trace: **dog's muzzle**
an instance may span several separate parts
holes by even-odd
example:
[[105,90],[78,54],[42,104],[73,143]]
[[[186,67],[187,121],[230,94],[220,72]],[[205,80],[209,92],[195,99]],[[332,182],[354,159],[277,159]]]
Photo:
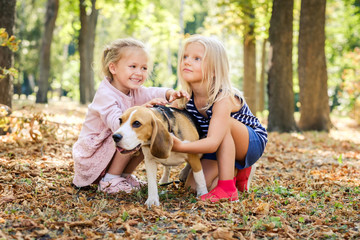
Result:
[[112,137],[116,145],[117,150],[122,154],[125,154],[134,153],[140,149],[141,145],[142,144],[137,145],[134,149],[128,150],[123,148],[119,146],[119,143],[123,137],[121,134],[117,133],[116,133],[112,135]]

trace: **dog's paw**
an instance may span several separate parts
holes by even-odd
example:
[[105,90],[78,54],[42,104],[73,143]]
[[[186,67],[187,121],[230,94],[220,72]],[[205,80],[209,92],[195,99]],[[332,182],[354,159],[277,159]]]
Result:
[[151,208],[152,205],[158,206],[160,205],[159,198],[148,198],[146,202],[144,203],[149,207],[147,208]]

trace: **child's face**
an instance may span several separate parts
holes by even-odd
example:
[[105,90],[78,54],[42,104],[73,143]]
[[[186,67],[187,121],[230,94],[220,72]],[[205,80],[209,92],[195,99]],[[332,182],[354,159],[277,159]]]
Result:
[[113,76],[113,80],[111,83],[112,85],[125,94],[129,94],[130,90],[139,88],[143,84],[146,79],[148,75],[148,58],[146,53],[142,49],[134,48],[130,48],[125,50],[124,55],[117,63],[109,63],[109,69]]
[[202,80],[202,63],[204,59],[205,49],[203,45],[195,42],[196,43],[191,43],[187,45],[185,49],[183,58],[181,62],[181,66],[180,67],[181,73],[180,73],[183,79],[190,84],[203,81]]

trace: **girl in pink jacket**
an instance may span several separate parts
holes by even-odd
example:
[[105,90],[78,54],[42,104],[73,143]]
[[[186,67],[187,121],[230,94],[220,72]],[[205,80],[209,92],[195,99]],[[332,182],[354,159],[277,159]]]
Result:
[[147,78],[150,71],[149,60],[149,55],[143,43],[137,40],[131,39],[117,39],[104,49],[102,59],[102,71],[105,76],[98,89],[91,104],[88,107],[88,111],[78,139],[73,148],[74,167],[75,171],[73,182],[76,186],[81,187],[95,183],[99,184],[98,189],[103,192],[114,193],[121,191],[130,192],[134,189],[138,189],[143,182],[139,181],[135,176],[131,174],[143,159],[143,155],[141,150],[135,153],[125,154],[120,154],[116,149],[112,137],[112,133],[119,128],[119,118],[126,109],[136,105],[144,105],[150,107],[156,104],[164,105],[175,100],[175,99],[185,97],[189,99],[189,95],[184,91],[176,91],[167,88],[149,87],[143,87],[142,85]]

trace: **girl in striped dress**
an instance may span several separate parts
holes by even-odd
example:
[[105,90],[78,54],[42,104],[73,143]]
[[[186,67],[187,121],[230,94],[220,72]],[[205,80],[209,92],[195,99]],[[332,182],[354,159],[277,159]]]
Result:
[[[201,197],[201,199],[216,202],[223,198],[232,201],[238,201],[238,191],[247,191],[254,171],[254,164],[263,154],[267,141],[267,134],[266,130],[251,112],[240,92],[232,87],[229,75],[229,64],[225,49],[222,43],[214,38],[195,35],[187,39],[179,54],[178,67],[178,76],[183,87],[191,96],[190,100],[179,100],[178,105],[192,114],[198,123],[200,140],[192,142],[181,142],[178,138],[174,137],[173,151],[204,154],[201,160],[209,192]],[[194,175],[190,173],[185,184],[195,189]]]

